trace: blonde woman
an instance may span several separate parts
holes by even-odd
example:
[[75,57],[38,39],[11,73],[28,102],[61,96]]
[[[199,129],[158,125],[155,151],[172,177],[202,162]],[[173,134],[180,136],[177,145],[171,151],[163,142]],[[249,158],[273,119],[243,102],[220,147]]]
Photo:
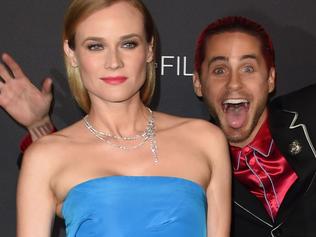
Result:
[[65,16],[63,41],[69,83],[73,94],[79,104],[87,113],[84,119],[56,133],[40,139],[27,150],[25,154],[18,185],[17,204],[18,211],[17,232],[18,237],[41,237],[50,235],[54,214],[65,218],[67,237],[79,236],[116,237],[123,236],[152,237],[156,236],[177,237],[229,236],[230,216],[230,184],[231,174],[226,141],[221,131],[216,127],[205,121],[177,117],[157,112],[152,112],[147,106],[153,93],[155,81],[154,64],[156,36],[152,19],[144,5],[139,0],[72,0]]

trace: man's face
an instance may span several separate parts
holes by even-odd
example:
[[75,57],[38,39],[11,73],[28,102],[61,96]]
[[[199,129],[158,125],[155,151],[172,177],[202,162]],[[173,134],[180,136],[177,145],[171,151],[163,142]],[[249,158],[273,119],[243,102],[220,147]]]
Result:
[[255,36],[240,32],[225,32],[211,36],[207,41],[205,49],[205,58],[201,66],[201,72],[199,76],[196,72],[193,79],[195,91],[198,96],[202,96],[209,109],[211,114],[216,120],[224,132],[230,144],[237,146],[243,146],[251,142],[267,115],[267,106],[268,94],[274,90],[275,82],[275,71],[273,67],[268,71],[261,49],[261,43]]

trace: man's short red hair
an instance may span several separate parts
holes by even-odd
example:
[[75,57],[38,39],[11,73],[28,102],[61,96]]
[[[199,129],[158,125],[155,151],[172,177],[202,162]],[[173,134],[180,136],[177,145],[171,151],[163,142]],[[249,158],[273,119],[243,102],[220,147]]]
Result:
[[195,71],[200,74],[201,72],[201,65],[205,58],[205,49],[207,40],[213,35],[222,33],[227,32],[243,32],[258,38],[261,43],[261,49],[268,69],[275,66],[275,54],[271,38],[264,28],[259,24],[254,21],[244,17],[240,16],[229,16],[217,20],[210,24],[203,30],[199,36],[196,44],[195,55],[195,61],[194,65],[195,67]]

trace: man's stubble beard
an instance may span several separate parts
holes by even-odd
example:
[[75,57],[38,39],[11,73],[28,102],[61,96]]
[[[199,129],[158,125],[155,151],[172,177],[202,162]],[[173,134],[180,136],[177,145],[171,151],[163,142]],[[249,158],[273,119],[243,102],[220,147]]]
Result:
[[211,116],[211,121],[215,123],[218,127],[219,126],[224,133],[226,137],[226,138],[230,144],[242,143],[248,139],[256,128],[258,124],[261,117],[262,116],[267,104],[267,98],[263,98],[265,99],[261,100],[256,110],[252,120],[248,126],[249,122],[248,123],[246,128],[244,127],[239,128],[241,129],[233,129],[235,134],[236,133],[238,134],[236,135],[230,135],[230,133],[220,121],[219,116],[217,115],[215,107],[210,103],[207,101],[205,101],[208,107],[208,110]]

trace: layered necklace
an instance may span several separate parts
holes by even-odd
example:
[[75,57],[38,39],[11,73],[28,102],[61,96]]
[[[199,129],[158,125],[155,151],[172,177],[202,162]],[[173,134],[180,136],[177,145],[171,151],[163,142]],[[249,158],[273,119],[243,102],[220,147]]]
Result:
[[114,135],[110,133],[106,132],[98,131],[100,130],[95,129],[89,121],[88,114],[83,119],[85,127],[94,135],[99,139],[103,141],[109,145],[115,148],[122,150],[129,150],[136,149],[142,146],[147,142],[149,142],[152,155],[154,163],[158,163],[158,156],[156,139],[155,134],[155,122],[154,118],[153,113],[148,107],[147,109],[149,112],[147,123],[145,130],[141,133],[133,136],[126,136]]

